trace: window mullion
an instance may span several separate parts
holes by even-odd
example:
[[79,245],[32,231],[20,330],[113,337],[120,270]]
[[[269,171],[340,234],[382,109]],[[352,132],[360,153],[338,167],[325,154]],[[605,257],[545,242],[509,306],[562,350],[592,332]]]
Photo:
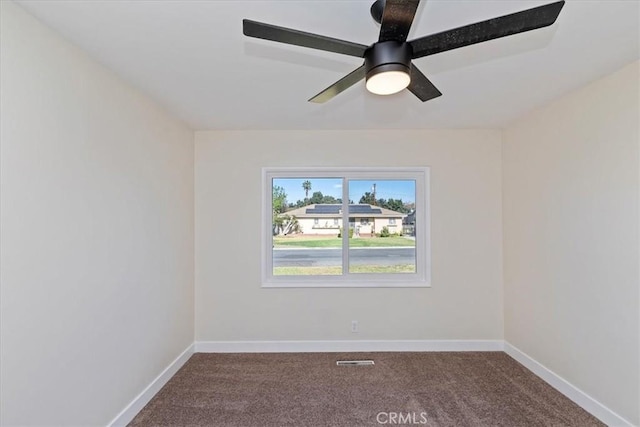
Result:
[[342,230],[342,275],[344,276],[348,275],[349,265],[349,235],[350,231],[349,214],[349,197],[348,178],[342,176],[342,221],[343,225]]

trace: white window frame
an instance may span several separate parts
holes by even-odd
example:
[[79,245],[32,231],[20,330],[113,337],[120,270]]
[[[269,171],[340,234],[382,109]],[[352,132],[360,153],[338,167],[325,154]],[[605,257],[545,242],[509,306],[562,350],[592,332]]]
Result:
[[[383,167],[377,168],[347,167],[339,168],[317,167],[308,168],[266,167],[262,169],[262,288],[293,288],[302,287],[319,288],[342,287],[431,287],[430,209],[430,167]],[[342,275],[293,276],[273,275],[272,180],[280,178],[342,178],[344,183],[348,180],[414,180],[416,185],[416,250],[416,273],[349,273],[349,241],[347,232],[342,234],[342,259],[343,271]],[[343,224],[349,224],[348,209],[344,209],[349,201],[348,186],[343,184],[342,192],[343,207],[341,211]]]

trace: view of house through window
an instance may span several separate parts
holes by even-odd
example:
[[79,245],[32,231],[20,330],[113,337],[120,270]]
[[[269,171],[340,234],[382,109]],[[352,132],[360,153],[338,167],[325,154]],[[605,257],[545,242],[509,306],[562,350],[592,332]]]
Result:
[[408,225],[409,214],[415,211],[415,180],[348,180],[349,198],[351,202],[348,207],[350,224],[355,224],[355,228],[350,231],[349,246],[349,273],[416,273],[415,229],[403,229],[403,222]]
[[342,242],[340,238],[342,223],[341,209],[343,180],[339,178],[277,178],[272,180],[273,214],[273,275],[342,275]]
[[272,270],[266,274],[278,281],[278,277],[351,276],[354,281],[365,276],[380,277],[417,275],[419,269],[417,252],[418,241],[425,235],[417,233],[416,214],[419,206],[426,206],[424,200],[417,204],[418,186],[426,184],[413,177],[411,173],[399,174],[398,179],[389,173],[337,173],[333,176],[327,172],[321,173],[317,171],[307,175],[275,172],[267,174],[266,183],[270,190],[270,218],[268,266]]

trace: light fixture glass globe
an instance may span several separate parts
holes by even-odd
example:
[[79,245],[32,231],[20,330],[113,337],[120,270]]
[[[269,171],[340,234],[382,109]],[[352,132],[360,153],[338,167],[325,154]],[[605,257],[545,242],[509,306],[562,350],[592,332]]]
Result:
[[381,72],[367,78],[366,85],[367,90],[378,95],[388,95],[396,93],[406,88],[410,82],[410,78],[409,74],[403,71],[387,71],[385,72]]

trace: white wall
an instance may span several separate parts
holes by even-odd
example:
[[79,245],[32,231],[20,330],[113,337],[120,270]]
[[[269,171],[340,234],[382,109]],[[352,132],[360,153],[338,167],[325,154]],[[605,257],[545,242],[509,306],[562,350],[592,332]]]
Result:
[[522,118],[505,131],[503,152],[505,296],[505,339],[513,345],[634,424],[640,424],[639,405],[639,255],[639,161],[639,67],[635,63]]
[[[501,132],[497,131],[342,131],[196,132],[196,341],[289,340],[354,340],[503,339],[502,280],[501,161]],[[431,166],[432,287],[414,289],[261,289],[261,168],[267,166]],[[360,331],[357,335],[350,333],[351,320],[359,320]]]
[[[194,133],[8,1],[1,1],[1,27],[0,242],[1,374],[0,424],[94,425],[107,423],[194,340],[202,341],[301,340],[502,339],[506,340],[631,421],[639,425],[638,281],[640,197],[637,63],[524,117],[505,131],[344,131],[196,132],[194,181]],[[425,289],[260,289],[261,167],[266,166],[341,166],[431,166],[432,288]],[[350,322],[360,321],[360,334],[350,334]],[[194,233],[196,246],[194,295]]]
[[177,121],[9,1],[1,1],[1,218],[1,424],[8,425],[105,425],[193,341],[193,132]]

